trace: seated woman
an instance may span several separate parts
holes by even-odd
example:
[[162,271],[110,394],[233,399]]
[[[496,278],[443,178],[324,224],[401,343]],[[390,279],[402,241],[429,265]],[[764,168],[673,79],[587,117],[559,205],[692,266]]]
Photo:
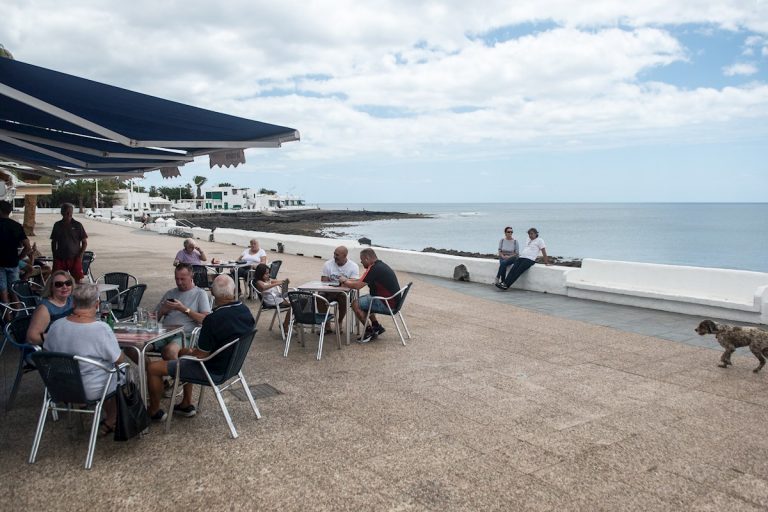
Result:
[[[93,359],[107,366],[123,362],[124,357],[113,332],[107,323],[98,321],[99,293],[97,284],[81,284],[72,292],[73,310],[70,315],[53,323],[46,336],[45,345],[47,350],[77,355]],[[83,385],[88,399],[93,400],[99,399],[109,375],[101,369],[89,364],[80,364]],[[100,431],[104,435],[114,431],[116,420],[116,402],[114,396],[105,402],[103,411],[105,415]],[[117,384],[117,379],[113,378],[108,393],[114,392]]]
[[282,307],[286,308],[287,312],[283,324],[284,332],[288,332],[287,331],[291,316],[290,304],[286,297],[287,295],[289,280],[279,280],[271,279],[269,275],[269,266],[263,263],[261,263],[256,266],[255,273],[254,284],[262,296],[262,301],[269,306],[275,306],[279,304]]
[[238,260],[241,261],[251,263],[252,268],[261,263],[266,264],[267,262],[267,255],[265,251],[260,248],[258,240],[252,238],[249,243],[249,247],[247,248],[239,255]]
[[43,298],[33,314],[27,333],[27,342],[38,345],[43,344],[45,334],[53,322],[70,314],[73,308],[72,298],[73,284],[73,279],[69,272],[62,270],[56,270],[48,280],[42,294]]
[[499,267],[496,278],[495,283],[501,283],[506,277],[507,268],[517,260],[519,253],[518,241],[513,238],[513,227],[507,226],[504,230],[505,237],[500,240],[498,249],[499,261]]

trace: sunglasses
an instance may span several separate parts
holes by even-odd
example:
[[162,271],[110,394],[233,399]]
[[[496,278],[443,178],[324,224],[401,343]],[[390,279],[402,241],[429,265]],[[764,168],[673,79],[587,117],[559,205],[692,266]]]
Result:
[[505,233],[513,233],[513,231],[505,231]]
[[72,280],[67,280],[65,281],[56,281],[53,283],[55,288],[60,288],[64,286],[66,286],[70,287],[74,284]]

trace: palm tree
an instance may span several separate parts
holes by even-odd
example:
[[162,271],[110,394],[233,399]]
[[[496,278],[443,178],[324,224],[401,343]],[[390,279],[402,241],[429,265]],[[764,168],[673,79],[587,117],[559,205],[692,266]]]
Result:
[[192,181],[197,188],[197,193],[196,198],[198,199],[202,199],[202,195],[201,188],[207,181],[207,177],[201,176],[194,176]]

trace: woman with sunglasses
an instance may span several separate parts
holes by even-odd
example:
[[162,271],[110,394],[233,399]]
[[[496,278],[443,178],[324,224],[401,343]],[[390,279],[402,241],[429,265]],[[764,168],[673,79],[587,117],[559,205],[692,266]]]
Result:
[[519,253],[519,248],[518,241],[513,238],[513,227],[507,226],[504,230],[505,237],[500,240],[498,249],[499,263],[499,267],[495,282],[497,284],[501,282],[505,279],[508,267],[513,264],[517,260]]
[[33,314],[27,334],[27,342],[34,344],[41,345],[51,323],[70,314],[73,308],[72,293],[74,284],[72,276],[66,270],[56,270],[49,278],[43,291],[43,298]]

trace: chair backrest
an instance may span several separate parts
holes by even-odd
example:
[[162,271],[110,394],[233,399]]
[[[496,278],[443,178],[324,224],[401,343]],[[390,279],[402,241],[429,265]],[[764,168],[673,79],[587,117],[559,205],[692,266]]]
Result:
[[392,308],[393,313],[396,314],[398,313],[404,304],[407,295],[413,283],[409,282],[407,285],[398,292],[400,296],[399,297],[396,308]]
[[282,260],[274,260],[270,265],[269,274],[270,272],[270,278],[272,279],[276,279],[280,268],[282,263]]
[[95,258],[93,252],[87,251],[83,254],[82,261],[82,267],[84,276],[90,272],[90,267]]
[[301,324],[318,324],[322,323],[322,319],[318,319],[317,300],[323,300],[323,298],[314,293],[307,291],[290,291],[288,296],[295,322]]
[[5,335],[7,339],[11,341],[11,343],[20,348],[27,346],[26,337],[32,317],[31,315],[26,315],[24,316],[18,316],[8,323],[5,328]]
[[206,289],[210,289],[210,284],[208,276],[208,268],[203,265],[192,265],[193,273],[193,280],[196,286],[200,288]]
[[146,290],[147,286],[146,284],[139,284],[129,287],[124,295],[124,305],[123,309],[115,313],[118,320],[126,319],[132,317],[140,305],[143,295]]
[[40,351],[34,353],[31,357],[41,376],[50,396],[55,402],[74,403],[88,403],[82,381],[79,364],[72,354],[53,352]]
[[42,298],[37,294],[35,292],[31,285],[28,281],[16,281],[11,284],[11,291],[17,296],[19,301],[23,303],[26,308],[36,308]]
[[138,280],[133,276],[127,273],[121,272],[109,272],[97,279],[105,284],[118,285],[118,290],[110,290],[105,292],[106,300],[110,302],[122,292],[128,289],[130,285],[130,281],[133,280],[134,284],[138,284]]
[[236,344],[232,347],[228,366],[226,371],[221,380],[221,383],[239,373],[246,358],[254,337],[258,329],[253,329],[252,331],[241,336]]

